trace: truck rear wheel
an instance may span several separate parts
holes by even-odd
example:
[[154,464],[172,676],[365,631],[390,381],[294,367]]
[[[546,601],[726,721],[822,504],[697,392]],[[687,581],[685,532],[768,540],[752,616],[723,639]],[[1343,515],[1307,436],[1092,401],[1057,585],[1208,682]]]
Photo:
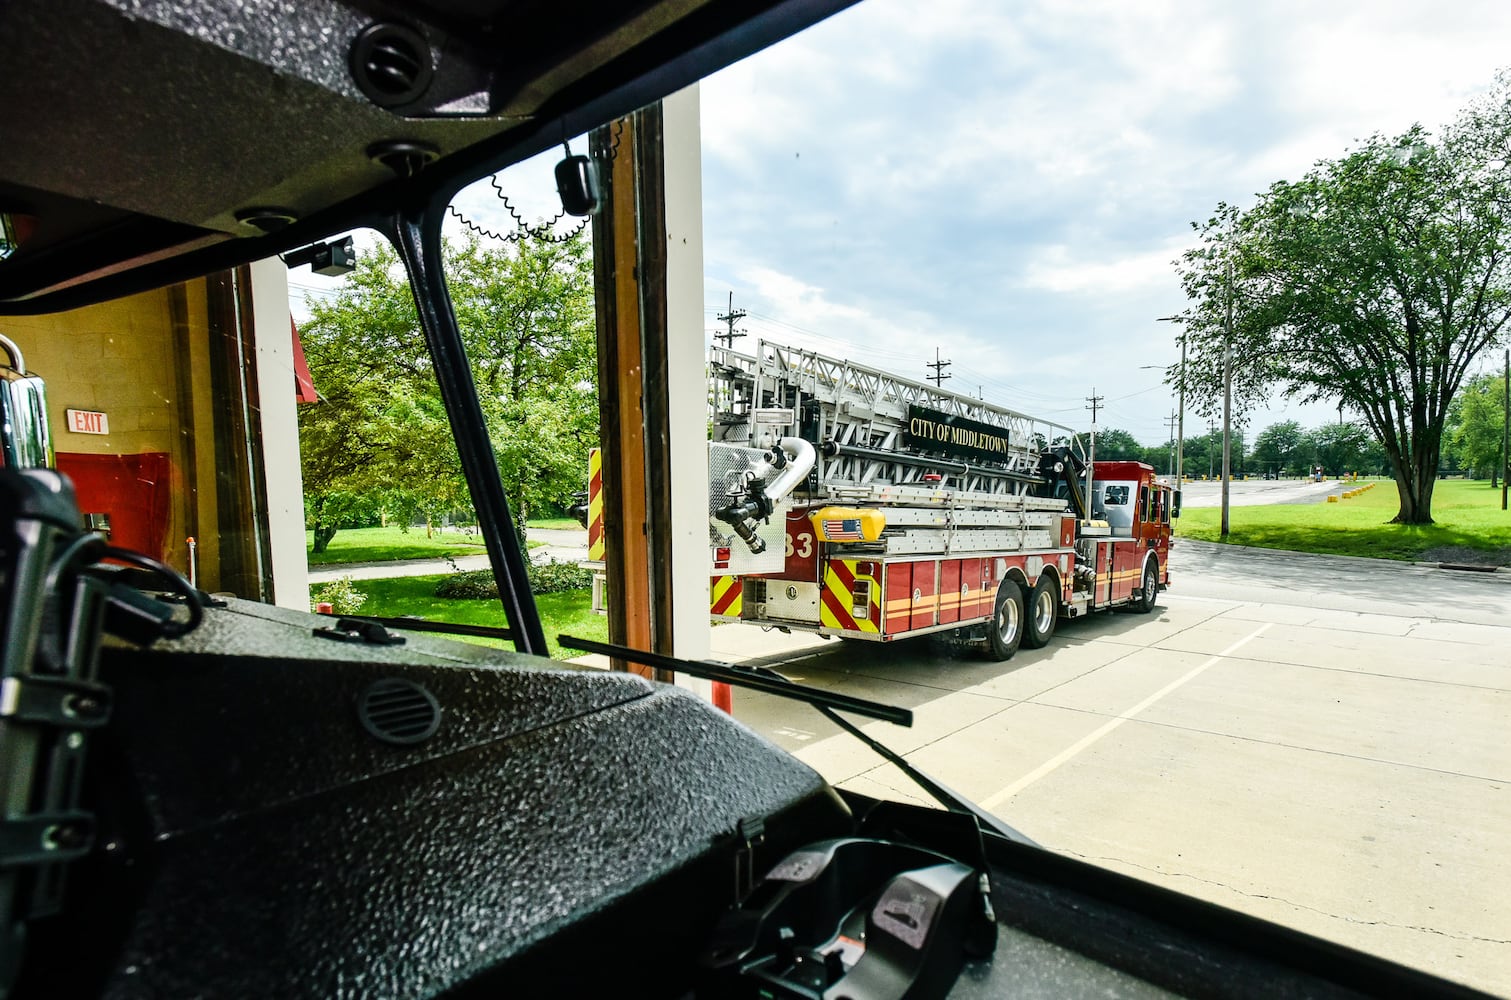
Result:
[[1157,559],[1151,556],[1145,563],[1139,599],[1133,602],[1132,608],[1139,613],[1147,614],[1153,611],[1156,605],[1156,601],[1158,585],[1158,564]]
[[988,642],[991,657],[1001,662],[1010,659],[1016,652],[1023,638],[1024,628],[1024,601],[1022,588],[1010,578],[1002,580],[996,600],[993,619],[988,631]]
[[1058,615],[1058,598],[1054,581],[1050,574],[1040,576],[1028,596],[1025,609],[1022,645],[1032,649],[1041,648],[1048,644],[1054,633]]

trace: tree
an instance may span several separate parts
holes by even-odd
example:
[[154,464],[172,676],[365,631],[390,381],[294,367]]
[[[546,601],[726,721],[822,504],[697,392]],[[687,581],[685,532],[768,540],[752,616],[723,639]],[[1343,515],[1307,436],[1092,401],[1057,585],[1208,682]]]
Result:
[[433,443],[435,420],[426,395],[426,380],[432,381],[412,298],[406,285],[394,277],[398,259],[392,250],[382,244],[362,253],[357,267],[332,302],[311,301],[312,317],[299,332],[320,402],[299,407],[300,441],[307,524],[314,530],[314,552],[323,552],[342,523],[386,510],[403,516],[424,505],[421,493],[438,485],[435,453],[450,448],[448,436],[438,449]]
[[[1202,244],[1176,264],[1192,305],[1185,316],[1192,357],[1187,366],[1187,389],[1208,400],[1221,395],[1224,314],[1232,303],[1235,397],[1246,406],[1278,384],[1286,395],[1308,402],[1340,400],[1358,412],[1388,457],[1400,499],[1395,523],[1431,523],[1431,502],[1449,404],[1475,358],[1500,337],[1511,314],[1511,226],[1507,220],[1507,172],[1487,169],[1487,140],[1460,127],[1438,145],[1418,126],[1392,140],[1377,135],[1336,161],[1322,161],[1298,182],[1277,182],[1246,212],[1224,204],[1199,230]],[[1497,108],[1511,135],[1511,100]]]
[[1110,429],[1097,432],[1095,444],[1095,456],[1098,461],[1142,461],[1145,449],[1130,433],[1119,429]]
[[1297,421],[1284,421],[1267,427],[1256,437],[1252,456],[1261,471],[1273,471],[1278,475],[1287,473],[1301,463],[1310,464],[1308,458],[1299,454],[1306,436]]
[[[410,292],[391,248],[379,245],[363,253],[341,291],[329,302],[314,301],[300,337],[322,402],[301,408],[300,420],[307,517],[320,552],[347,518],[381,509],[405,520],[470,509],[470,500]],[[585,237],[577,236],[561,242],[525,237],[514,244],[486,248],[474,237],[444,253],[448,282],[491,439],[522,531],[531,506],[544,502],[563,505],[584,479],[587,450],[597,439],[596,366],[591,273]]]
[[1501,465],[1504,410],[1504,377],[1483,374],[1472,378],[1452,404],[1449,417],[1449,448],[1463,469],[1470,471],[1474,478],[1483,478],[1488,471],[1493,486],[1497,485]]
[[1150,465],[1158,472],[1173,475],[1174,467],[1174,442],[1143,447],[1140,460]]
[[1337,476],[1366,468],[1370,447],[1373,441],[1368,429],[1355,422],[1325,423],[1312,430],[1308,436],[1313,452],[1313,463],[1322,466],[1325,472]]
[[595,322],[591,261],[585,236],[561,240],[527,238],[501,248],[485,245],[474,237],[447,255],[453,299],[488,417],[493,446],[522,531],[532,510],[544,505],[564,509],[586,480],[587,450],[598,443]]

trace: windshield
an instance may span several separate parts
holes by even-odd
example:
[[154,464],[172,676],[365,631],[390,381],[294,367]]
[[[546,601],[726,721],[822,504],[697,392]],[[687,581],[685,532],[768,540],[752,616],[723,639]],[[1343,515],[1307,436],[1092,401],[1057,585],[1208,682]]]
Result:
[[[863,619],[830,641],[799,636],[803,618],[822,626],[862,603],[842,574],[742,587],[744,623],[714,629],[716,650],[763,656],[805,680],[910,705],[919,719],[913,732],[869,726],[915,763],[1053,849],[1500,993],[1511,990],[1501,851],[1511,818],[1499,790],[1511,764],[1504,740],[1508,577],[1436,567],[1511,565],[1502,498],[1502,351],[1455,347],[1472,355],[1428,474],[1435,528],[1399,525],[1401,468],[1382,443],[1411,422],[1383,419],[1374,391],[1279,360],[1283,309],[1298,337],[1346,354],[1341,326],[1299,319],[1318,289],[1272,295],[1284,276],[1232,244],[1230,273],[1209,220],[1233,205],[1257,234],[1256,193],[1315,174],[1319,200],[1332,162],[1382,147],[1417,170],[1439,149],[1470,176],[1505,166],[1505,55],[1482,39],[1504,35],[1504,15],[1463,5],[1451,17],[1353,4],[1292,18],[1272,6],[1200,13],[1092,5],[1048,15],[943,11],[923,29],[900,3],[862,6],[704,82],[705,324],[712,344],[750,353],[763,337],[1094,432],[1096,461],[1139,462],[1184,492],[1154,613],[1064,616],[1042,649],[1023,642],[1009,662],[984,663],[945,629],[895,643],[873,642]],[[1014,560],[1012,536],[940,558],[899,510],[883,532],[894,537],[849,563],[854,578],[881,589],[881,624],[936,625],[967,604],[974,556]],[[848,789],[925,801],[916,788],[813,717],[737,693],[734,711]],[[1146,536],[1148,483],[1098,485],[1113,539]],[[1473,195],[1495,238],[1482,244],[1476,274],[1505,290],[1504,188]],[[1431,86],[1405,85],[1396,70],[1421,57],[1434,65]],[[1469,454],[1472,405],[1486,406],[1482,456]],[[1224,322],[1230,333],[1231,408],[1224,422]],[[745,643],[733,637],[754,619],[772,629]],[[1326,239],[1317,201],[1307,239]],[[1115,562],[1112,576],[1138,577],[1140,564]],[[1019,589],[1033,601],[1032,570]]]
[[[920,24],[914,5],[872,0],[685,90],[464,188],[448,208],[439,258],[478,397],[474,429],[491,447],[509,521],[482,517],[400,251],[382,232],[343,233],[302,252],[63,315],[0,318],[20,352],[3,373],[8,427],[46,407],[52,441],[7,448],[7,465],[38,464],[48,447],[75,484],[88,528],[181,570],[203,590],[322,614],[465,626],[480,645],[518,646],[487,532],[514,534],[553,661],[572,670],[634,669],[693,689],[848,792],[933,806],[929,793],[807,705],[575,650],[557,634],[776,670],[808,685],[913,711],[912,728],[868,721],[863,731],[1047,849],[1493,992],[1511,992],[1506,803],[1511,537],[1504,512],[1506,380],[1511,102],[1498,47],[1511,13],[1352,6],[1307,11],[1143,11],[1116,5],[990,13],[947,4]],[[591,218],[563,212],[556,166],[589,155],[602,208]],[[0,256],[21,245],[9,214]]]

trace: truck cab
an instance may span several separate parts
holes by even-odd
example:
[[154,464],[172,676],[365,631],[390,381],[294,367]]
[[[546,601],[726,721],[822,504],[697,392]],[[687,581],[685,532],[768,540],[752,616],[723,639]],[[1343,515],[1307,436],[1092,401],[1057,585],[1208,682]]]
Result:
[[[1140,587],[1150,552],[1156,560],[1155,575],[1161,589],[1169,584],[1168,557],[1172,533],[1171,521],[1174,509],[1174,492],[1170,485],[1160,482],[1153,467],[1139,461],[1100,461],[1094,463],[1091,507],[1093,519],[1107,522],[1113,543],[1134,539],[1134,546],[1116,545],[1114,577],[1128,580],[1127,587]],[[1122,588],[1115,585],[1110,593],[1121,594]]]

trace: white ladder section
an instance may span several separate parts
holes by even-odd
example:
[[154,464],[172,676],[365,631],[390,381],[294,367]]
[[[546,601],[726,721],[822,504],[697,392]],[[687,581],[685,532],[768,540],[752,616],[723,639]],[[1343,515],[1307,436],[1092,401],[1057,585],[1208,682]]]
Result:
[[[1048,444],[1069,442],[1079,450],[1074,430],[926,383],[902,378],[865,365],[759,339],[753,355],[715,346],[709,358],[714,440],[763,446],[762,438],[792,434],[814,441],[821,452],[816,467],[820,496],[839,502],[871,505],[892,504],[996,507],[1023,495],[1039,478],[1039,454]],[[992,426],[1008,439],[1002,460],[975,462],[940,453],[926,453],[904,446],[911,405]],[[1061,501],[1044,501],[1052,511],[1064,507]]]

